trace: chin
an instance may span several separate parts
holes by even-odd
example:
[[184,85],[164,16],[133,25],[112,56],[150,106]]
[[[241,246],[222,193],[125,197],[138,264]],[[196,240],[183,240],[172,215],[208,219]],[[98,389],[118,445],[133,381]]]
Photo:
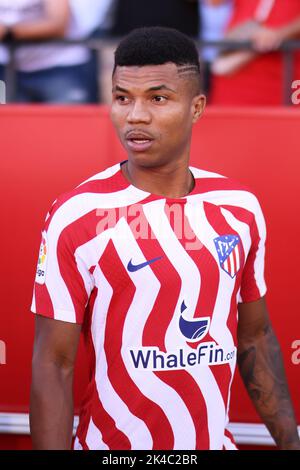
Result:
[[147,168],[151,168],[160,167],[168,163],[168,160],[165,159],[161,157],[154,156],[147,152],[143,153],[142,152],[140,153],[128,154],[128,160],[133,164],[140,167]]
[[154,159],[150,154],[144,153],[139,153],[129,154],[128,156],[128,160],[133,164],[136,166],[147,167],[145,168],[150,167],[157,166],[157,159]]

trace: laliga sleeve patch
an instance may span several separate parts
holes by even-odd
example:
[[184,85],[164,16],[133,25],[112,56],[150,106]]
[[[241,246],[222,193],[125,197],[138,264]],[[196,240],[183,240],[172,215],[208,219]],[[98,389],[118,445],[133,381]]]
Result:
[[47,258],[48,254],[47,235],[45,231],[43,231],[42,234],[42,238],[39,253],[35,282],[39,284],[44,284],[45,282],[46,272]]

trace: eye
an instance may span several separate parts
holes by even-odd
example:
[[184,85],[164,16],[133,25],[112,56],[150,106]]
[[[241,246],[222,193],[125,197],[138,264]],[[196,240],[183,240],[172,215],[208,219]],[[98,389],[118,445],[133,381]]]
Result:
[[154,96],[153,96],[152,100],[158,103],[161,103],[167,101],[168,98],[165,96],[160,95],[156,95]]
[[121,104],[126,104],[129,100],[127,96],[123,95],[117,95],[115,99]]

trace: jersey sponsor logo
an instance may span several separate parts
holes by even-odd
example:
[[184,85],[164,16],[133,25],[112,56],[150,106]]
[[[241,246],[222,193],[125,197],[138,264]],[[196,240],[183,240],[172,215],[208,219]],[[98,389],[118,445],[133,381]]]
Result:
[[238,272],[240,268],[240,252],[239,247],[240,237],[236,235],[225,235],[217,237],[214,241],[218,256],[220,265],[223,270],[232,278],[234,278]]
[[184,301],[183,301],[181,305],[181,314],[179,320],[179,327],[180,331],[185,338],[189,340],[189,342],[197,342],[204,337],[207,333],[209,329],[210,321],[210,317],[205,317],[188,319],[184,318],[183,313],[187,308]]
[[233,361],[236,353],[236,348],[232,346],[231,348],[224,348],[218,345],[214,341],[200,342],[208,332],[211,318],[207,317],[187,319],[183,317],[183,313],[187,308],[183,300],[180,310],[179,325],[180,334],[190,343],[195,342],[199,342],[196,349],[186,345],[177,348],[177,350],[167,351],[161,351],[158,347],[153,346],[128,349],[129,357],[134,368],[140,370],[155,371],[182,370],[188,368],[203,366],[221,365]]
[[236,348],[234,347],[227,349],[219,346],[214,341],[201,343],[196,347],[198,348],[192,350],[186,347],[180,348],[176,351],[166,352],[162,351],[157,347],[144,347],[136,349],[130,349],[129,354],[134,368],[139,370],[156,371],[177,370],[181,370],[194,367],[220,365],[228,363],[234,360],[236,353]]
[[161,259],[163,257],[161,256],[159,257],[157,257],[145,262],[135,265],[132,262],[132,258],[129,262],[127,266],[128,271],[130,272],[134,272],[139,270]]
[[47,253],[48,249],[47,244],[47,236],[45,231],[43,232],[42,233],[42,238],[39,253],[38,263],[37,266],[35,282],[39,284],[44,284],[45,282],[46,269],[47,257]]

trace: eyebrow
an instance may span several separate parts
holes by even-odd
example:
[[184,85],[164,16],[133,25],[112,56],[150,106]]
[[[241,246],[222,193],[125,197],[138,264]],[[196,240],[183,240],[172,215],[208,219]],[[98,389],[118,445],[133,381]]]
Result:
[[163,84],[161,85],[152,87],[147,90],[148,91],[155,91],[166,90],[170,91],[174,93],[176,93],[176,91],[170,88]]
[[[155,91],[166,90],[170,91],[174,93],[178,93],[176,91],[170,88],[163,84],[158,86],[150,87],[147,91],[147,92],[151,91]],[[114,88],[113,86],[113,92],[116,91],[122,92],[125,93],[129,93],[129,91],[123,88],[118,85],[117,84]]]

